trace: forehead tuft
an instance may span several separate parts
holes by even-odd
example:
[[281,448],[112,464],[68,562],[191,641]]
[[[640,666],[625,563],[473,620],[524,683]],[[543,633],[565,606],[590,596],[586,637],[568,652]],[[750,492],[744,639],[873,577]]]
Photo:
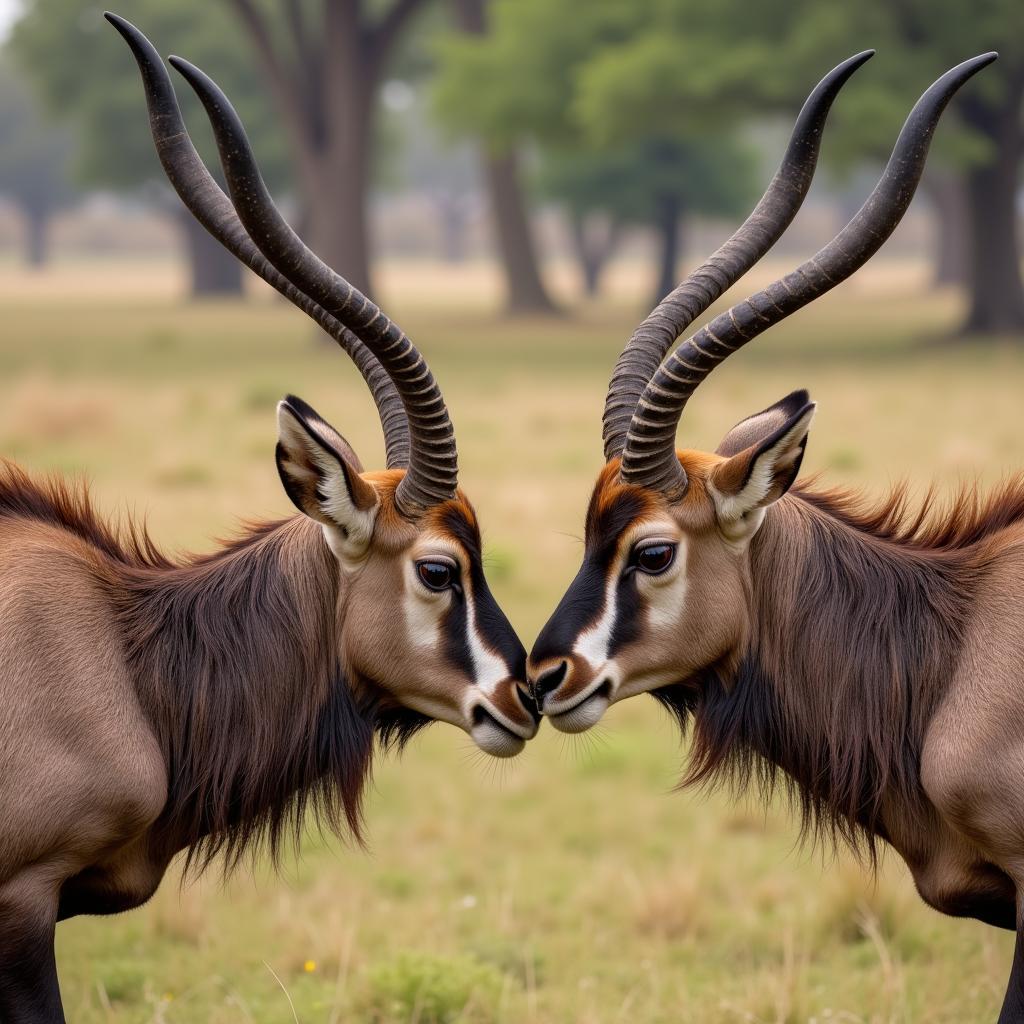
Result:
[[471,558],[479,560],[482,554],[482,543],[480,531],[475,511],[460,489],[455,498],[430,509],[425,513],[424,524],[439,533],[447,536],[459,543]]
[[619,460],[613,460],[604,467],[593,492],[587,512],[585,532],[587,547],[592,548],[613,542],[631,525],[664,510],[664,499],[654,491],[623,483],[619,478]]
[[683,499],[670,503],[659,493],[651,489],[623,483],[619,476],[619,459],[612,460],[602,470],[592,495],[586,518],[586,544],[591,549],[614,542],[630,527],[642,521],[667,513],[682,524],[695,529],[709,524],[711,509],[707,493],[707,478],[710,471],[724,460],[719,456],[695,450],[679,450],[678,457],[687,474],[689,485]]

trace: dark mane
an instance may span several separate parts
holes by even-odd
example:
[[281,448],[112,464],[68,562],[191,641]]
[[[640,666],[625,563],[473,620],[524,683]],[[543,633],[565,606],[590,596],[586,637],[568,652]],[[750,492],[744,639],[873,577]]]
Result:
[[916,507],[912,505],[909,484],[899,483],[882,499],[874,501],[856,492],[838,488],[816,491],[798,485],[792,492],[809,504],[853,529],[878,539],[921,550],[962,550],[1007,527],[1024,522],[1024,475],[1016,474],[1005,479],[988,493],[983,493],[977,483],[964,484],[945,505],[932,485]]
[[413,712],[392,707],[368,681],[352,679],[339,660],[336,644],[337,565],[323,542],[319,526],[300,516],[255,527],[223,550],[168,571],[136,573],[128,579],[120,611],[130,664],[148,689],[152,715],[168,762],[171,791],[161,827],[175,845],[188,847],[188,863],[203,869],[221,852],[229,869],[247,853],[265,849],[276,863],[286,840],[299,841],[307,810],[320,828],[361,839],[362,799],[371,771],[375,734],[384,746],[401,745],[429,720]]
[[36,480],[14,463],[0,458],[0,518],[23,519],[43,523],[69,532],[83,540],[117,563],[128,566],[159,568],[169,568],[172,564],[157,548],[142,525],[127,517],[123,526],[113,525],[103,520],[91,504],[87,484],[83,481],[71,482],[57,476]]
[[400,747],[430,720],[391,703],[367,680],[352,681],[339,661],[335,644],[337,571],[317,525],[301,517],[255,525],[214,553],[174,562],[159,552],[144,530],[129,522],[121,531],[106,524],[91,506],[85,486],[70,487],[58,478],[38,483],[9,462],[0,468],[0,519],[17,517],[65,529],[98,551],[94,573],[108,597],[123,637],[126,662],[163,753],[169,782],[168,801],[154,831],[169,852],[187,849],[187,866],[202,871],[221,853],[228,871],[247,854],[267,851],[276,862],[287,840],[299,840],[307,810],[319,826],[360,840],[362,797],[371,772],[375,736],[383,747]]
[[849,492],[798,490],[773,509],[751,546],[752,588],[749,597],[753,630],[739,665],[718,665],[703,675],[655,694],[685,726],[692,720],[695,737],[683,785],[756,785],[767,798],[781,786],[800,812],[803,833],[816,839],[841,840],[875,858],[877,839],[886,837],[882,817],[888,796],[913,817],[929,814],[920,783],[919,763],[926,728],[960,656],[973,597],[987,569],[980,542],[1007,527],[1024,522],[1024,480],[1015,476],[984,498],[975,487],[965,488],[942,510],[932,491],[913,509],[902,486],[873,507]]

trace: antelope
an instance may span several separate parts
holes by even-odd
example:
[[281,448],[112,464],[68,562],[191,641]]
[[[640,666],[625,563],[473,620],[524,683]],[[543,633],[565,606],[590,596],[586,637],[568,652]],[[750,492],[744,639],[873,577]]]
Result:
[[354,360],[374,396],[386,438],[387,469],[367,473],[344,438],[303,401],[290,396],[278,405],[277,470],[299,516],[257,525],[213,554],[172,562],[137,525],[120,531],[99,519],[84,491],[59,480],[39,483],[9,462],[0,469],[0,844],[0,1018],[7,1024],[64,1021],[53,948],[56,922],[79,914],[111,914],[139,906],[155,892],[172,858],[184,851],[186,868],[205,869],[219,854],[229,870],[246,854],[265,849],[276,860],[286,839],[298,839],[305,811],[334,831],[360,837],[362,791],[370,772],[374,741],[397,746],[434,718],[463,728],[483,751],[502,757],[517,754],[539,723],[525,692],[525,650],[489,591],[481,566],[481,538],[475,512],[457,485],[457,446],[443,397],[423,357],[396,324],[308,251],[277,212],[264,186],[240,122],[222,92],[196,68],[176,62],[211,114],[231,198],[219,189],[189,140],[168,74],[152,44],[126,20],[107,14],[134,54],[141,71],[155,144],[168,177],[193,214],[235,255],[322,326]]
[[828,110],[839,89],[870,51],[835,68],[812,92],[798,119],[781,166],[755,211],[728,241],[657,306],[630,338],[613,371],[602,416],[605,463],[588,503],[582,566],[532,648],[527,669],[536,700],[554,727],[568,733],[589,729],[614,702],[649,692],[694,734],[683,784],[751,786],[766,800],[781,786],[800,813],[803,835],[851,845],[873,864],[885,843],[906,861],[922,898],[938,911],[1017,931],[1017,945],[1000,1022],[1024,1021],[1024,503],[1024,477],[1015,477],[986,498],[966,489],[943,515],[931,496],[915,509],[899,487],[876,507],[854,492],[818,489],[797,479],[816,405],[800,389],[732,427],[713,453],[676,448],[677,423],[697,386],[730,354],[850,276],[882,246],[912,201],[940,115],[955,91],[997,55],[981,55],[950,70],[927,90],[910,114],[878,185],[848,225],[809,261],[696,330],[668,355],[686,328],[765,254],[793,219],[809,187]]

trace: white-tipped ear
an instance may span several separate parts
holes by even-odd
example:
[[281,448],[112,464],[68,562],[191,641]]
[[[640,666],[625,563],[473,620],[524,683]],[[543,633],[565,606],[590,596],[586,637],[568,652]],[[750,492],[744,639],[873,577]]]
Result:
[[[802,461],[810,426],[816,407],[805,392],[796,392],[782,401],[733,428],[722,445],[731,456],[712,471],[709,480],[709,491],[714,502],[719,522],[728,534],[737,533],[738,526],[749,521],[753,531],[760,523],[760,517],[751,514],[762,510],[782,497],[795,481]],[[741,436],[751,442],[746,447],[732,455],[730,439],[734,441]]]
[[277,468],[286,492],[299,511],[325,525],[333,550],[355,557],[369,546],[379,502],[375,489],[359,475],[361,468],[355,454],[344,438],[308,405],[293,395],[278,404],[278,442],[276,452]]

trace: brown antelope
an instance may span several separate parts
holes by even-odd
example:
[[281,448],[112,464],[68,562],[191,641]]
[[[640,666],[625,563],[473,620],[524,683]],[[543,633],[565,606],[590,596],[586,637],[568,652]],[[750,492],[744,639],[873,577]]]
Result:
[[912,511],[899,488],[876,508],[854,494],[795,485],[815,405],[799,390],[730,429],[714,453],[675,449],[675,435],[684,406],[700,382],[729,354],[853,274],[885,242],[912,199],[940,113],[957,89],[996,56],[988,53],[952,69],[926,92],[910,115],[880,182],[862,209],[833,241],[797,270],[713,319],[664,358],[683,331],[770,248],[791,221],[809,186],[828,105],[841,84],[866,55],[851,59],[823,80],[802,111],[781,168],[752,216],[711,258],[668,296],[634,333],[615,367],[604,408],[605,465],[589,502],[582,567],[532,649],[528,668],[537,701],[554,726],[567,733],[588,729],[613,702],[648,691],[694,732],[685,783],[754,783],[766,798],[780,783],[800,807],[804,831],[847,842],[874,857],[881,841],[903,856],[925,901],[941,911],[1018,931],[1017,949],[1001,1021],[1024,1021],[1024,539],[1024,479],[1018,477],[985,499],[966,491],[943,516],[929,499]]
[[374,393],[386,435],[388,470],[365,474],[349,444],[305,403],[289,396],[278,408],[277,466],[284,488],[302,515],[257,526],[213,554],[178,562],[163,557],[140,528],[119,533],[98,518],[84,493],[58,481],[38,483],[8,463],[0,471],[0,921],[0,1021],[63,1022],[53,947],[55,923],[78,914],[111,914],[145,903],[178,852],[200,870],[222,853],[229,867],[257,848],[276,855],[310,809],[322,825],[359,835],[361,795],[370,771],[374,739],[399,744],[432,718],[456,724],[492,755],[512,756],[536,733],[537,719],[516,682],[525,679],[525,651],[486,587],[477,518],[456,484],[456,441],[441,394],[421,354],[381,311],[316,259],[284,224],[264,189],[240,124],[218,89],[189,67],[188,75],[211,111],[232,199],[220,191],[189,142],[166,71],[151,44],[126,21],[108,16],[130,45],[142,71],[154,140],[170,179],[196,217],[235,254],[331,333],[356,362]]

